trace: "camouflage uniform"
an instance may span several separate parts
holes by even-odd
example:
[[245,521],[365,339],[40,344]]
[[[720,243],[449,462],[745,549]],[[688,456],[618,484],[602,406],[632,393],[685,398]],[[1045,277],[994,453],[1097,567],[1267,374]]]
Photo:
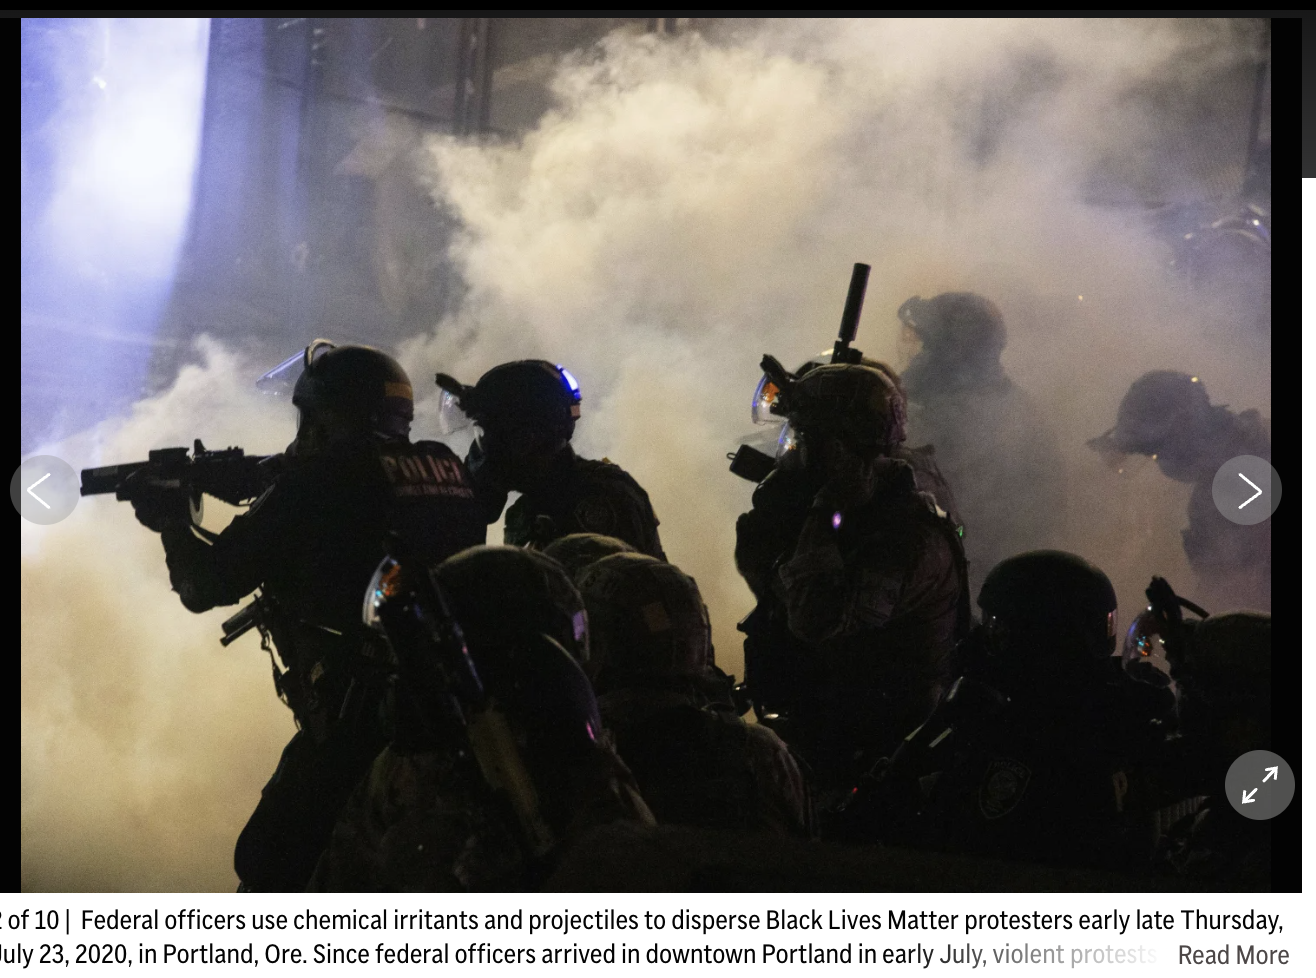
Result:
[[644,489],[622,468],[606,460],[592,460],[578,457],[569,445],[555,457],[552,470],[539,486],[528,490],[506,511],[504,543],[515,546],[531,546],[541,549],[551,542],[569,534],[592,533],[619,538],[640,552],[666,560],[657,531],[659,523]]
[[[452,753],[433,751],[404,754],[389,746],[377,757],[367,779],[360,784],[345,807],[308,889],[321,892],[515,891],[537,888],[552,862],[529,859],[525,854],[515,817],[481,780],[469,762],[460,762]],[[633,779],[611,748],[601,743],[595,753],[574,763],[567,774],[565,797],[558,800],[570,815],[556,827],[559,844],[567,844],[592,827],[621,819],[652,825],[653,818],[638,793]]]
[[617,739],[618,751],[625,760],[659,823],[753,832],[758,831],[805,836],[810,833],[811,819],[808,791],[795,757],[775,733],[760,725],[746,723],[727,703],[711,702],[698,692],[647,688],[638,685],[600,695],[599,704],[604,723]]
[[803,675],[792,716],[793,746],[800,750],[822,782],[847,781],[855,774],[859,753],[887,751],[931,711],[947,677],[947,661],[959,630],[967,624],[967,596],[955,529],[915,490],[912,470],[902,462],[887,460],[885,482],[864,507],[847,517],[838,530],[831,528],[831,512],[811,511],[790,558],[780,564],[773,590],[796,648]]
[[771,730],[745,723],[729,704],[729,680],[714,666],[707,613],[694,581],[674,567],[645,555],[621,553],[598,560],[580,570],[577,580],[591,617],[592,672],[604,721],[658,821],[742,831],[809,834],[810,806],[803,778],[789,750]]
[[[590,659],[582,600],[561,567],[541,554],[508,547],[479,547],[463,552],[433,570],[433,578],[461,631],[479,690],[454,701],[448,678],[426,692],[417,673],[410,697],[422,711],[399,714],[400,728],[346,808],[318,870],[314,887],[333,890],[535,889],[559,852],[584,830],[614,819],[654,820],[604,732],[594,697],[580,663]],[[395,651],[403,666],[435,653],[424,642]],[[446,708],[461,710],[461,722],[433,723]],[[405,627],[387,634],[389,641],[416,641],[414,633]]]

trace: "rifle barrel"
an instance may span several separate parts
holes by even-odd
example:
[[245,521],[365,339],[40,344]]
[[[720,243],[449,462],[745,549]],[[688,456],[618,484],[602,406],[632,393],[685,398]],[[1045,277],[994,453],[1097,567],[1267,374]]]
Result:
[[80,496],[86,496],[115,493],[126,478],[147,465],[147,462],[134,462],[81,470]]
[[871,265],[855,262],[838,335],[838,339],[847,346],[855,339],[864,301]]

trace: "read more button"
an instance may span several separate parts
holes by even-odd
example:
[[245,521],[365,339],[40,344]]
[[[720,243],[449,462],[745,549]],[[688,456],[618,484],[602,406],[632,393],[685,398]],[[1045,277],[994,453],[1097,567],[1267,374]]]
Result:
[[1231,946],[1227,944],[1218,948],[1194,948],[1188,945],[1179,945],[1179,964],[1202,965],[1222,964],[1259,965],[1272,964],[1286,965],[1290,962],[1288,949],[1260,948],[1254,945],[1234,945],[1231,952]]

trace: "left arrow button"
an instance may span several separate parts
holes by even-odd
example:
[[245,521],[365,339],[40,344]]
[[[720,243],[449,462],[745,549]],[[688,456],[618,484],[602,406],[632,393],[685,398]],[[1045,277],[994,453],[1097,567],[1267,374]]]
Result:
[[45,525],[57,523],[72,513],[80,498],[78,476],[74,469],[56,456],[36,456],[23,462],[15,472],[11,480],[11,502],[22,517],[30,522]]

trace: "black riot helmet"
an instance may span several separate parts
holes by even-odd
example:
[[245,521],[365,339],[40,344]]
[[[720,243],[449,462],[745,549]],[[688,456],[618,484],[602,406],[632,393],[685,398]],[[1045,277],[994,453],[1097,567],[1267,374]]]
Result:
[[565,368],[543,360],[522,360],[502,364],[487,371],[474,386],[468,387],[443,374],[436,375],[438,384],[456,397],[463,412],[477,423],[486,435],[507,432],[531,432],[540,436],[529,440],[541,442],[546,441],[558,447],[569,442],[580,414],[580,389],[574,378]]
[[988,573],[977,599],[996,652],[1020,659],[1030,659],[1063,644],[1084,650],[1093,659],[1103,659],[1115,652],[1117,599],[1112,583],[1105,573],[1076,554],[1052,550],[1026,552],[1003,560]]
[[806,433],[812,431],[836,437],[857,454],[867,457],[887,455],[905,440],[906,424],[905,399],[887,374],[876,368],[860,364],[825,364],[811,370],[802,378],[794,382],[773,407],[774,413],[785,413],[793,429]]
[[1210,410],[1209,396],[1198,377],[1174,371],[1159,370],[1146,373],[1133,383],[1119,406],[1116,425],[1109,434],[1114,449],[1131,454],[1153,455],[1159,452],[1178,435],[1195,431]]
[[293,390],[293,402],[300,410],[303,423],[310,422],[334,431],[372,433],[392,438],[407,437],[413,416],[413,394],[409,377],[396,360],[379,350],[367,346],[351,345],[337,346],[326,340],[317,340],[305,350],[302,370]]
[[707,679],[713,662],[709,616],[695,580],[670,564],[640,553],[618,553],[595,561],[580,573],[577,580],[590,617],[591,639],[594,656],[591,673],[600,692],[647,680]]

